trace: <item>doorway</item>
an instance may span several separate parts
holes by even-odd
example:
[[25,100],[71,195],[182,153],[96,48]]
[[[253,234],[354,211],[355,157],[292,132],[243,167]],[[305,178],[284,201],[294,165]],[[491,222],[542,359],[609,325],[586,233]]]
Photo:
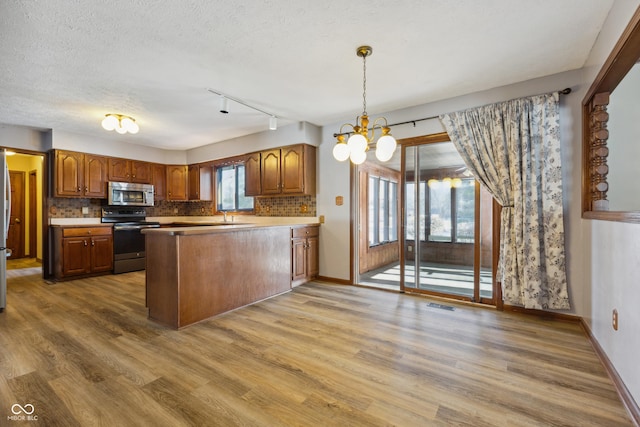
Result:
[[44,155],[23,153],[13,153],[7,156],[7,160],[11,181],[11,215],[7,243],[7,247],[11,248],[13,255],[7,259],[7,269],[12,270],[30,268],[42,268],[43,256],[43,231],[42,227],[43,205]]
[[421,293],[496,305],[494,273],[497,256],[497,226],[496,205],[489,193],[475,180],[445,133],[403,142],[392,160],[384,164],[368,161],[357,167],[355,193],[356,206],[355,284],[400,291]]

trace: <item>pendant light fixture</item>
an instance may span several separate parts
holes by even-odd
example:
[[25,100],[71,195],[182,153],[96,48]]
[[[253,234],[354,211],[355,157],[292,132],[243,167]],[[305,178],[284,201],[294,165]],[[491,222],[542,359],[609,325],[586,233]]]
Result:
[[106,130],[110,131],[115,130],[117,133],[122,134],[128,133],[135,134],[139,132],[139,127],[133,118],[129,116],[118,114],[109,113],[105,115],[105,117],[102,122],[102,127]]
[[[333,155],[336,160],[343,161],[350,159],[353,164],[362,164],[366,159],[366,153],[371,146],[375,145],[377,159],[383,162],[390,160],[397,146],[396,140],[390,133],[386,118],[382,117],[374,119],[371,129],[369,129],[369,119],[366,108],[366,58],[372,54],[372,48],[369,46],[359,46],[356,51],[357,56],[363,58],[363,111],[362,115],[356,118],[356,126],[348,123],[341,126],[340,133],[336,134],[337,142],[333,150]],[[373,142],[377,129],[382,134],[375,144]],[[342,130],[346,127],[350,127],[353,130],[347,133]],[[352,134],[345,143],[345,135]]]

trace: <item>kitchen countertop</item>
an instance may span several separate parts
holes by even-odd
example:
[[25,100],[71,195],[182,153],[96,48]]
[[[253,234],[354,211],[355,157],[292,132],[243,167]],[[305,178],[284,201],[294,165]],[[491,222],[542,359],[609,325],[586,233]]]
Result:
[[218,222],[210,223],[181,221],[176,223],[178,226],[172,227],[171,225],[158,228],[149,228],[141,230],[143,234],[189,235],[207,234],[222,233],[259,228],[280,227],[286,227],[288,228],[302,226],[319,226],[319,223],[295,224],[274,224],[264,223],[260,224],[250,223],[222,223]]

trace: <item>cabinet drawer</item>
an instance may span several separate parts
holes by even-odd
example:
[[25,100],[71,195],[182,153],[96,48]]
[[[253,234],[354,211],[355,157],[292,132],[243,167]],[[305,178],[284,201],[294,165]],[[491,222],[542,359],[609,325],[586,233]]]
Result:
[[108,236],[112,234],[112,227],[76,227],[72,228],[63,228],[63,237],[70,237],[93,236]]
[[294,238],[317,237],[319,234],[319,227],[312,226],[314,227],[297,227],[292,229],[292,237]]

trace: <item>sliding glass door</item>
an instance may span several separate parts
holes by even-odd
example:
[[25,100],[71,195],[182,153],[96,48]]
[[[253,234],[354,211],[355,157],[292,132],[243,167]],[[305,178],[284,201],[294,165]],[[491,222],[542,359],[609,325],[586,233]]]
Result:
[[402,155],[404,218],[401,271],[403,289],[486,303],[494,303],[493,280],[493,199],[470,174],[450,140],[416,145],[404,145]]

